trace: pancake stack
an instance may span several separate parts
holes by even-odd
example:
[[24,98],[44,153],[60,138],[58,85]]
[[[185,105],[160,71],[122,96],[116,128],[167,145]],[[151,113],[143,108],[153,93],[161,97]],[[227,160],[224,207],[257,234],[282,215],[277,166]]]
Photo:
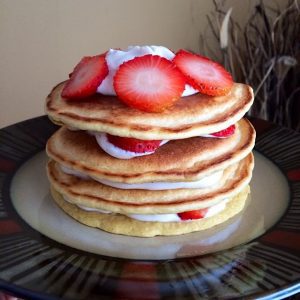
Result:
[[[252,88],[244,84],[234,83],[229,93],[222,96],[211,96],[198,93],[181,98],[171,106],[161,112],[146,112],[130,107],[122,102],[117,96],[107,96],[98,93],[75,101],[68,101],[61,95],[66,82],[57,85],[47,97],[46,111],[52,121],[62,126],[48,141],[46,150],[50,159],[47,168],[53,198],[59,207],[67,214],[79,222],[111,233],[143,237],[150,237],[158,235],[175,235],[204,230],[225,222],[243,210],[250,190],[249,185],[254,164],[252,152],[255,140],[255,131],[249,122],[243,117],[253,103]],[[97,141],[100,134],[106,134],[143,140],[165,140],[153,154],[125,159],[116,158],[101,149]],[[235,132],[226,138],[213,137],[209,134],[226,129],[235,123]],[[202,214],[200,218],[185,218],[195,211]]]

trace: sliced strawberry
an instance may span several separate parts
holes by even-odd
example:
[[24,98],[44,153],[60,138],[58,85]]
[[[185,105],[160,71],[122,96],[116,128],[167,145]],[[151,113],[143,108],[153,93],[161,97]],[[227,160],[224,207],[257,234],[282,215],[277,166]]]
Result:
[[176,67],[173,63],[165,58],[155,55],[150,55],[150,54],[135,58],[122,64],[116,73],[114,79],[114,88],[119,99],[131,107],[148,112],[160,112],[170,106],[181,97],[185,87],[185,79],[183,75]]
[[183,212],[182,213],[178,213],[178,215],[181,219],[182,220],[188,220],[199,219],[204,218],[208,210],[208,208],[204,208],[204,209],[195,210]]
[[132,138],[128,138],[115,136],[107,134],[108,141],[114,145],[124,150],[125,150],[137,153],[153,152],[154,151],[160,146],[161,142],[161,140],[143,140]]
[[[103,57],[101,56],[105,57],[108,51],[105,52],[96,56],[101,57]],[[74,70],[72,72],[68,74],[68,76],[70,79],[72,75],[74,71]]]
[[210,60],[209,58],[195,54],[189,52],[185,50],[179,50],[176,54],[173,60],[176,65],[179,69],[187,78],[189,84],[191,85],[201,93],[213,96],[218,96],[225,95],[229,93],[233,84],[233,80],[231,74],[228,72],[219,64]]
[[216,137],[228,137],[234,134],[235,132],[236,127],[234,124],[225,129],[218,132],[217,132],[210,134]]
[[105,58],[103,54],[91,57],[86,57],[82,58],[80,62],[76,66],[73,71],[70,75],[70,78],[65,85],[61,94],[63,98],[78,99],[90,96],[96,93],[97,88],[103,80],[108,74],[108,67]]

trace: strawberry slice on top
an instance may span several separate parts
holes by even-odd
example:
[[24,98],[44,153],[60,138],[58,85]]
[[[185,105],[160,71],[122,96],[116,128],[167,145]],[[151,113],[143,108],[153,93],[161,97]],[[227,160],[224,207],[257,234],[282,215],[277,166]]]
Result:
[[173,103],[179,99],[184,91],[186,80],[182,73],[179,71],[173,63],[165,58],[155,55],[148,54],[143,56],[137,57],[122,64],[116,73],[114,79],[114,88],[119,99],[131,107],[148,112],[160,112],[173,105]]
[[96,93],[98,87],[103,80],[108,74],[108,67],[105,59],[105,55],[101,54],[96,56],[82,58],[80,62],[76,66],[73,71],[70,75],[70,79],[66,83],[61,93],[62,97],[70,99],[79,99],[90,96]]
[[225,129],[211,134],[212,136],[226,138],[224,137],[228,137],[234,134],[235,132],[236,127],[234,124]]
[[154,152],[160,145],[162,141],[160,140],[143,140],[132,138],[120,137],[107,134],[107,138],[110,143],[124,150],[137,153]]
[[176,54],[173,60],[176,65],[179,69],[187,78],[188,83],[200,92],[200,93],[205,94],[212,96],[220,96],[225,95],[229,93],[233,84],[233,80],[231,74],[227,71],[219,64],[213,61],[206,57],[189,52],[185,50],[179,50]]
[[189,211],[178,213],[178,217],[179,216],[181,220],[192,220],[204,218],[208,210],[208,208],[206,208],[202,209]]

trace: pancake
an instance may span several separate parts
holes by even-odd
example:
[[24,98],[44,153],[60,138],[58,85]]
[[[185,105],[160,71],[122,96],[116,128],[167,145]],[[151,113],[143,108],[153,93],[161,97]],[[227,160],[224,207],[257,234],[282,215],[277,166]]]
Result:
[[158,139],[181,139],[216,132],[226,128],[240,120],[249,109],[253,102],[253,92],[251,87],[247,85],[238,83],[234,84],[231,91],[228,95],[216,97],[208,96],[199,93],[194,95],[183,97],[171,107],[160,113],[153,113],[145,112],[128,107],[115,96],[106,96],[99,94],[80,100],[66,100],[61,97],[61,92],[65,83],[63,82],[56,86],[51,92],[47,98],[46,107],[46,112],[53,122],[84,130],[88,130],[104,132],[123,137],[132,137],[145,140]]
[[235,134],[228,138],[224,139],[198,137],[180,140],[173,140],[162,146],[152,155],[138,157],[128,160],[123,160],[115,158],[109,155],[102,150],[97,143],[94,137],[83,131],[71,131],[64,127],[58,130],[49,140],[46,147],[49,157],[58,162],[72,169],[80,171],[97,179],[105,179],[117,182],[130,183],[136,183],[166,181],[194,181],[202,178],[212,173],[226,168],[230,165],[235,163],[247,156],[251,151],[254,145],[255,136],[255,132],[251,124],[246,119],[242,119],[237,125]]
[[228,168],[224,173],[224,178],[213,187],[201,189],[185,189],[163,190],[131,190],[119,189],[104,185],[92,179],[83,179],[63,173],[56,162],[50,161],[48,165],[48,175],[51,185],[61,194],[62,194],[71,202],[78,205],[82,205],[86,207],[106,210],[118,213],[140,213],[144,214],[163,213],[175,213],[204,208],[216,204],[226,198],[231,198],[242,190],[250,181],[254,162],[252,152],[246,158]]
[[178,235],[207,229],[222,223],[226,221],[242,211],[245,206],[247,197],[249,192],[249,185],[227,202],[225,209],[213,216],[197,220],[177,222],[149,222],[136,220],[120,214],[109,214],[82,210],[77,206],[69,203],[63,199],[62,195],[53,188],[51,190],[53,198],[59,207],[67,214],[79,222],[89,226],[99,228],[111,233],[119,234],[142,237],[151,237],[159,235]]

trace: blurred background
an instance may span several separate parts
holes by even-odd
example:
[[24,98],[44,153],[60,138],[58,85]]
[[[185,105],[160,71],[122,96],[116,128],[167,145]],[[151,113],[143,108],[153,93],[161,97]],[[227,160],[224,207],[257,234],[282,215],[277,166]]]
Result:
[[44,114],[44,104],[45,98],[55,84],[66,79],[68,74],[83,56],[99,54],[110,48],[122,48],[132,45],[163,45],[175,51],[182,48],[205,54],[222,63],[233,73],[235,80],[250,83],[257,92],[257,101],[250,114],[299,130],[299,61],[299,1],[279,0],[242,0],[222,0],[218,1],[206,0],[112,0],[0,0],[0,128],[23,120]]

